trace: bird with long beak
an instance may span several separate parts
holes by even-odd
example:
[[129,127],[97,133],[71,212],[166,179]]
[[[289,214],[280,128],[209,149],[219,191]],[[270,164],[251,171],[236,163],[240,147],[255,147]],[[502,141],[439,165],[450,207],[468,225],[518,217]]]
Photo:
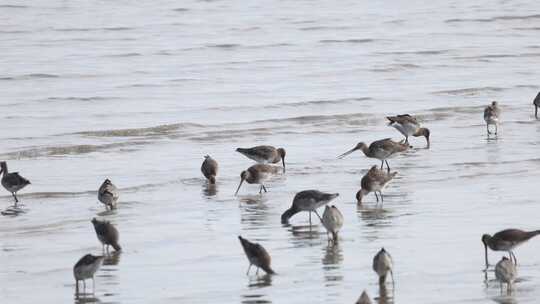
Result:
[[28,185],[31,184],[30,181],[21,176],[20,176],[18,172],[8,172],[7,162],[3,161],[0,164],[0,176],[2,174],[1,183],[4,188],[11,193],[15,201],[15,207],[17,206],[18,200],[16,193]]
[[279,173],[280,168],[272,165],[260,164],[256,164],[243,171],[242,171],[240,176],[241,180],[239,185],[235,193],[236,196],[243,182],[245,181],[250,184],[260,184],[260,189],[259,194],[261,194],[263,190],[267,192],[266,188],[263,183],[273,176]]
[[338,240],[338,231],[342,228],[344,219],[342,214],[337,207],[333,205],[330,208],[327,204],[325,210],[322,217],[322,222],[327,231],[327,234],[330,233],[332,234],[332,239],[335,244]]
[[405,143],[408,144],[408,137],[411,136],[417,137],[420,136],[424,136],[426,140],[428,150],[430,146],[430,130],[426,128],[420,126],[416,118],[408,114],[401,114],[403,115],[391,116],[386,117],[390,121],[389,125],[393,127],[399,131],[399,132],[405,136]]
[[493,101],[490,105],[485,108],[484,113],[484,119],[486,123],[487,133],[490,136],[491,132],[489,128],[490,125],[495,125],[495,130],[494,134],[497,135],[499,122],[500,122],[500,118],[501,110],[499,106],[498,105],[497,101]]
[[501,260],[496,264],[495,269],[495,275],[497,280],[499,280],[501,288],[501,293],[503,289],[503,284],[506,283],[507,285],[507,292],[511,292],[513,284],[517,276],[517,271],[516,267],[513,262],[504,256],[503,256]]
[[538,109],[540,106],[540,92],[539,92],[533,101],[533,105],[535,106],[535,118],[539,119],[538,118]]
[[406,151],[410,147],[407,143],[401,142],[397,142],[393,141],[389,138],[380,140],[370,143],[369,147],[363,142],[358,143],[354,148],[338,156],[340,159],[355,151],[360,150],[369,158],[375,158],[381,160],[381,170],[385,162],[386,162],[388,173],[390,169],[387,159],[393,157],[399,153]]
[[201,171],[211,185],[215,184],[216,182],[216,178],[218,170],[218,165],[217,161],[216,161],[208,155],[206,155],[204,160],[201,166]]
[[257,146],[250,148],[237,148],[236,151],[257,162],[263,164],[272,164],[277,163],[281,161],[283,166],[283,170],[285,173],[285,159],[286,153],[285,149],[281,148],[276,148],[272,146],[266,145],[260,145],[262,146]]
[[86,288],[85,279],[92,279],[93,285],[93,291],[95,288],[94,279],[94,275],[100,267],[104,259],[104,256],[94,256],[90,254],[87,254],[81,258],[74,266],[73,271],[74,277],[76,281],[76,293],[79,294],[79,281],[83,281],[84,291]]
[[485,248],[485,258],[486,270],[489,266],[488,259],[488,247],[494,251],[503,251],[508,252],[511,261],[513,259],[515,264],[517,264],[517,260],[513,252],[513,249],[529,240],[534,237],[540,234],[540,230],[530,231],[525,231],[518,229],[506,229],[496,233],[492,236],[488,234],[482,235],[482,242]]
[[363,197],[371,192],[374,192],[378,204],[379,200],[377,193],[378,191],[381,198],[381,202],[384,202],[382,191],[396,175],[397,172],[390,173],[380,169],[375,165],[361,178],[361,190],[358,191],[356,195],[358,205],[362,204]]
[[392,258],[390,255],[383,247],[374,257],[372,267],[374,271],[378,274],[379,278],[379,284],[384,286],[388,273],[391,273],[392,284],[394,284],[393,271],[392,272],[393,264]]
[[105,250],[105,246],[108,253],[109,249],[109,245],[113,247],[115,251],[120,251],[121,247],[118,242],[119,238],[119,234],[117,229],[108,221],[100,221],[95,218],[94,217],[91,221],[94,227],[98,239],[102,244]]
[[244,238],[238,235],[238,237],[250,264],[246,274],[249,274],[250,269],[252,265],[255,265],[257,268],[256,274],[258,274],[259,268],[264,270],[268,274],[276,274],[271,267],[271,258],[267,251],[260,244],[251,242]]
[[282,214],[281,219],[282,223],[287,223],[290,218],[297,213],[303,211],[309,211],[309,221],[311,226],[311,213],[313,212],[322,220],[320,216],[317,212],[318,208],[328,203],[334,199],[339,196],[339,193],[326,193],[316,190],[304,190],[296,194],[293,200],[292,206]]

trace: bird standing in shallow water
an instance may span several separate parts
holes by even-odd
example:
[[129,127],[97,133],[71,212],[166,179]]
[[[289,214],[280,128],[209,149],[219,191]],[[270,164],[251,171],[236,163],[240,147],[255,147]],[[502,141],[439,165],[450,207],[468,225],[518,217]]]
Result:
[[109,250],[109,246],[112,246],[116,251],[120,251],[121,247],[118,242],[119,236],[118,230],[108,221],[100,221],[95,218],[91,221],[94,227],[98,238],[102,245],[106,247],[107,253]]
[[263,269],[267,274],[275,274],[271,267],[271,258],[267,251],[261,245],[257,243],[253,243],[245,239],[240,236],[238,237],[250,264],[246,274],[249,274],[250,269],[252,265],[255,265],[257,268],[256,274],[258,274],[259,268]]
[[420,136],[424,136],[426,140],[428,149],[430,146],[430,133],[429,129],[421,127],[416,118],[411,116],[408,114],[401,114],[403,115],[391,116],[386,117],[390,121],[389,125],[393,127],[399,131],[399,132],[405,136],[405,143],[408,144],[408,137],[411,136],[417,137]]
[[201,166],[201,171],[206,178],[207,178],[209,183],[211,184],[215,184],[216,182],[216,178],[218,170],[218,165],[217,161],[216,161],[208,155],[206,155],[204,160]]
[[100,267],[104,258],[103,256],[95,256],[88,254],[84,256],[74,265],[73,272],[76,282],[76,293],[79,293],[79,286],[78,282],[82,279],[85,291],[86,287],[85,280],[91,278],[93,283],[93,290],[95,289],[94,276],[96,272]]
[[263,164],[257,164],[250,167],[246,170],[241,172],[241,180],[239,185],[235,193],[236,196],[243,182],[245,181],[250,184],[260,184],[260,189],[259,194],[261,194],[263,190],[267,192],[266,188],[263,183],[272,177],[272,176],[277,174],[279,170],[279,167]]
[[535,118],[539,119],[538,118],[538,109],[540,106],[540,92],[539,92],[533,101],[533,105],[535,106]]
[[540,234],[540,230],[533,231],[529,231],[529,232],[517,229],[507,229],[498,232],[492,236],[488,234],[482,235],[482,242],[485,248],[485,259],[486,269],[489,265],[488,260],[488,254],[487,247],[494,251],[504,251],[508,252],[511,260],[513,259],[515,264],[517,264],[517,260],[513,252],[513,249],[539,234]]
[[30,181],[21,176],[16,172],[9,173],[7,165],[7,162],[3,161],[0,164],[0,175],[2,175],[1,182],[2,186],[8,191],[10,192],[15,200],[15,206],[17,206],[18,200],[16,193],[27,185],[31,184]]
[[338,241],[338,231],[342,228],[343,224],[343,217],[342,213],[338,209],[338,208],[333,205],[330,207],[325,205],[325,210],[322,217],[322,222],[324,226],[327,230],[327,233],[331,233],[333,241],[336,242]]
[[495,125],[495,130],[494,134],[497,135],[500,116],[501,110],[496,101],[493,101],[491,105],[487,106],[484,111],[484,119],[486,123],[487,134],[490,135],[491,133],[490,128],[489,130],[489,125]]
[[285,149],[281,148],[276,148],[272,146],[264,145],[257,146],[250,148],[237,148],[236,151],[257,162],[263,164],[273,164],[282,161],[283,169],[285,173],[285,159],[286,153]]
[[305,190],[296,194],[293,200],[292,206],[282,214],[281,219],[282,223],[287,223],[290,218],[295,214],[302,211],[309,211],[309,221],[311,226],[311,212],[315,212],[318,217],[322,220],[316,210],[320,207],[326,204],[340,195],[337,193],[326,193],[316,190]]
[[510,292],[512,288],[512,285],[515,280],[517,276],[517,271],[515,266],[513,262],[507,258],[503,256],[501,260],[496,264],[495,269],[495,274],[496,278],[500,281],[501,291],[503,290],[503,283],[507,283],[507,291]]
[[98,200],[112,210],[116,208],[117,200],[118,202],[119,195],[118,191],[115,185],[108,179],[106,179],[102,184],[99,189],[98,192]]
[[365,290],[364,290],[361,295],[359,299],[357,300],[355,304],[372,304],[372,302],[370,298],[366,292]]
[[371,192],[374,192],[378,204],[379,200],[377,194],[378,191],[381,197],[381,202],[384,202],[383,197],[382,191],[387,185],[395,176],[397,172],[388,173],[382,170],[377,168],[377,166],[372,166],[370,170],[362,177],[361,182],[361,190],[358,191],[356,195],[358,205],[362,203],[362,198]]
[[365,143],[361,142],[357,144],[354,148],[338,156],[338,158],[342,158],[351,153],[357,150],[361,150],[367,157],[371,158],[375,158],[381,160],[381,170],[385,162],[386,162],[388,172],[391,170],[388,164],[387,159],[392,157],[401,152],[405,151],[409,148],[408,144],[401,142],[395,142],[388,138],[384,139],[372,142],[368,147]]
[[387,252],[383,247],[375,256],[373,260],[373,264],[372,267],[374,271],[378,274],[379,278],[379,284],[381,285],[385,284],[386,278],[388,273],[390,273],[392,280],[392,284],[394,284],[393,271],[392,273],[393,264],[391,256]]

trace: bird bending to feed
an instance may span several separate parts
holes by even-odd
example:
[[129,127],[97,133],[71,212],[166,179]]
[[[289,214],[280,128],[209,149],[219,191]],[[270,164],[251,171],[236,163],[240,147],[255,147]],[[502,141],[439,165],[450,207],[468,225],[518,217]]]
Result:
[[315,212],[316,215],[322,220],[316,210],[320,207],[328,203],[334,199],[339,196],[339,193],[326,193],[316,190],[304,190],[296,194],[293,200],[292,206],[282,214],[281,219],[282,223],[287,223],[290,218],[297,213],[303,211],[309,211],[309,221],[311,226],[311,212]]
[[344,221],[342,213],[338,209],[338,208],[333,205],[330,207],[327,205],[323,214],[322,218],[322,222],[324,226],[327,230],[327,232],[332,234],[332,238],[334,242],[338,242],[338,233],[342,226]]
[[517,264],[517,260],[513,252],[513,249],[529,240],[530,239],[540,234],[540,230],[532,231],[525,231],[517,229],[506,229],[496,233],[492,236],[488,234],[482,235],[482,242],[485,248],[485,257],[486,269],[488,266],[488,254],[487,247],[494,251],[504,251],[508,252],[511,260],[513,259],[515,264]]
[[120,251],[121,247],[118,242],[119,236],[118,230],[108,221],[100,221],[95,218],[91,221],[95,229],[97,237],[104,247],[106,246],[106,250],[109,251],[109,246],[113,247],[115,251]]
[[111,209],[111,210],[115,208],[119,197],[119,194],[117,189],[115,185],[108,179],[106,179],[102,184],[99,189],[98,192],[98,199],[101,203],[105,204],[105,206]]
[[252,265],[255,265],[257,268],[256,274],[258,274],[259,268],[263,269],[267,274],[275,274],[271,267],[271,258],[267,251],[261,245],[257,243],[253,243],[242,237],[238,235],[238,237],[250,264],[246,274],[249,274],[250,269]]
[[390,168],[388,164],[387,159],[392,157],[401,152],[406,151],[409,147],[409,145],[403,142],[397,142],[393,141],[389,138],[385,138],[387,139],[378,140],[371,143],[368,147],[365,143],[361,142],[357,144],[354,148],[338,156],[338,158],[342,158],[351,153],[357,150],[361,150],[367,157],[371,158],[375,158],[381,160],[381,170],[386,161],[387,169],[390,172]]
[[388,173],[383,170],[379,169],[375,164],[361,179],[361,190],[358,191],[356,195],[358,205],[362,203],[362,198],[371,192],[374,192],[378,204],[379,200],[377,194],[378,191],[381,197],[381,202],[384,202],[383,197],[382,191],[395,176],[396,176],[397,172]]
[[241,172],[241,180],[239,185],[235,193],[236,196],[243,182],[245,181],[250,184],[260,184],[260,189],[259,194],[261,194],[263,190],[267,192],[265,185],[264,187],[264,182],[271,178],[274,175],[278,173],[279,167],[263,164],[256,164]]
[[101,265],[104,258],[103,256],[94,256],[90,254],[87,254],[81,258],[75,265],[73,269],[73,273],[76,281],[76,292],[79,293],[79,286],[78,282],[81,280],[83,281],[84,289],[85,291],[86,287],[85,280],[91,278],[93,283],[93,291],[95,287],[94,282],[94,275]]
[[420,126],[416,118],[407,114],[401,114],[403,115],[391,116],[387,116],[387,118],[390,122],[389,125],[393,127],[399,131],[399,132],[405,136],[405,143],[408,144],[408,137],[411,136],[417,137],[420,136],[424,136],[426,140],[428,149],[430,146],[430,133],[429,129]]
[[533,101],[533,105],[535,106],[535,118],[538,118],[538,109],[540,106],[540,92],[539,92]]
[[263,164],[270,164],[277,163],[282,160],[283,170],[285,172],[285,159],[286,153],[285,149],[281,148],[276,148],[272,146],[264,145],[257,146],[250,148],[237,148],[236,151],[257,162]]
[[373,259],[373,263],[372,267],[374,271],[378,274],[379,278],[379,284],[381,285],[385,284],[386,278],[388,273],[391,273],[392,284],[394,284],[393,271],[392,273],[393,264],[391,256],[387,252],[383,247],[375,256]]
[[486,127],[488,135],[492,133],[491,132],[489,128],[489,125],[495,125],[495,130],[494,134],[497,135],[499,122],[501,111],[498,105],[497,101],[493,101],[490,105],[485,108],[484,113],[484,119],[486,123]]
[[359,299],[357,300],[355,304],[372,304],[372,302],[369,296],[366,292],[365,290],[364,290],[361,295]]
[[510,292],[512,288],[512,285],[515,280],[517,276],[517,272],[516,267],[513,262],[506,257],[504,255],[501,260],[496,264],[495,269],[495,275],[497,280],[499,280],[501,287],[501,292],[503,288],[503,283],[507,283],[507,291]]
[[216,178],[218,170],[218,165],[217,161],[216,161],[208,155],[206,155],[204,160],[201,166],[201,171],[206,178],[209,182],[211,184],[215,184],[216,182]]
[[0,175],[2,175],[1,182],[2,186],[8,191],[10,192],[15,200],[15,206],[17,206],[18,200],[16,193],[23,188],[29,184],[31,184],[30,181],[19,175],[18,172],[13,172],[9,173],[7,165],[7,162],[3,161],[0,164]]

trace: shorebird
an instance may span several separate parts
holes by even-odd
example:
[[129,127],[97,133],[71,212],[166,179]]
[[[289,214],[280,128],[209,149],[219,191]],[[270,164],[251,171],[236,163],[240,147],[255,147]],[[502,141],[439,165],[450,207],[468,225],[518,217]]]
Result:
[[8,191],[10,192],[15,200],[15,206],[17,206],[18,200],[16,193],[23,188],[29,184],[31,184],[30,181],[21,176],[20,176],[18,172],[13,172],[9,173],[7,165],[7,162],[3,161],[0,164],[0,175],[2,175],[1,182],[2,186]]
[[240,236],[238,237],[250,264],[246,274],[249,274],[250,269],[252,265],[255,265],[257,268],[256,274],[258,274],[259,268],[263,269],[267,274],[275,274],[270,265],[271,263],[271,258],[267,251],[261,245],[257,243],[253,243],[245,239]]
[[503,283],[507,283],[507,291],[510,292],[512,288],[512,285],[515,280],[517,276],[517,271],[515,266],[513,262],[504,256],[503,256],[501,260],[496,264],[495,269],[495,273],[496,279],[500,281],[501,291],[503,290]]
[[381,170],[386,161],[387,169],[390,172],[390,168],[388,164],[387,159],[392,157],[401,152],[405,151],[409,148],[408,144],[401,142],[394,142],[389,138],[384,139],[372,142],[368,147],[365,143],[361,142],[357,144],[354,148],[337,157],[342,158],[351,153],[357,150],[361,150],[367,157],[371,158],[375,158],[381,160]]
[[328,203],[332,200],[339,196],[339,193],[326,193],[316,190],[304,190],[296,194],[293,200],[292,206],[282,214],[281,219],[282,223],[287,223],[290,218],[295,214],[302,211],[309,211],[309,221],[311,226],[311,212],[315,212],[316,215],[322,220],[316,210],[320,207]]
[[115,185],[108,179],[106,179],[102,184],[99,189],[98,192],[98,198],[100,202],[104,204],[111,209],[111,210],[115,208],[119,197],[119,194],[117,189]]
[[95,287],[94,280],[94,274],[100,267],[104,258],[103,256],[94,256],[90,254],[86,254],[74,265],[73,272],[76,282],[76,293],[79,293],[79,286],[78,282],[81,280],[83,281],[84,291],[86,288],[85,280],[91,278],[93,283],[93,291]]
[[95,218],[91,221],[95,229],[96,234],[103,247],[107,246],[106,247],[107,253],[109,250],[109,246],[112,246],[116,251],[120,251],[121,247],[118,242],[119,236],[118,230],[108,221],[100,221]]
[[325,205],[325,210],[322,217],[322,222],[324,226],[327,230],[327,233],[331,233],[333,241],[336,242],[338,241],[338,233],[342,226],[344,221],[342,213],[338,209],[338,208],[333,205],[330,207]]
[[361,178],[361,190],[358,191],[356,195],[358,205],[362,203],[362,198],[371,192],[374,192],[378,204],[379,200],[377,194],[378,191],[381,197],[381,202],[384,202],[382,191],[395,176],[397,172],[388,173],[380,169],[375,165]]
[[498,127],[501,111],[498,105],[497,101],[493,101],[490,105],[485,108],[484,113],[484,119],[486,123],[487,135],[491,134],[490,130],[489,129],[489,125],[495,125],[495,130],[494,134],[497,135]]
[[517,264],[517,260],[513,252],[513,249],[529,240],[530,239],[540,234],[540,230],[532,231],[525,231],[517,229],[507,229],[498,232],[492,236],[488,234],[482,235],[482,242],[485,248],[485,257],[486,269],[488,266],[488,254],[487,247],[494,251],[504,251],[508,252],[511,260],[513,259],[515,264]]
[[405,136],[405,143],[408,144],[408,137],[411,136],[417,137],[420,136],[424,136],[426,140],[428,149],[430,146],[430,130],[426,128],[420,126],[416,118],[407,114],[401,114],[403,115],[391,116],[387,116],[387,118],[390,122],[389,125],[393,127],[399,131],[399,132]]
[[267,192],[266,188],[263,183],[268,180],[273,175],[277,174],[279,170],[279,167],[263,164],[256,164],[241,172],[241,180],[239,185],[235,193],[236,196],[243,182],[245,181],[250,184],[260,184],[260,189],[259,194],[261,194],[263,190]]
[[218,163],[212,158],[208,155],[206,155],[204,160],[201,166],[201,171],[203,174],[208,180],[210,184],[215,184],[218,170]]
[[539,92],[533,101],[533,105],[535,106],[535,116],[538,120],[538,109],[540,106],[540,92]]
[[276,148],[272,146],[264,145],[257,146],[250,148],[237,148],[236,151],[257,162],[263,164],[270,164],[277,163],[282,160],[283,167],[283,171],[285,171],[285,159],[286,153],[285,149],[281,148]]
[[364,290],[361,295],[359,299],[357,300],[355,304],[372,304],[372,302],[370,298],[366,292],[365,290]]
[[373,263],[372,267],[374,271],[378,274],[379,278],[379,284],[384,285],[386,280],[387,274],[390,273],[392,280],[392,284],[394,284],[393,271],[392,273],[393,264],[391,256],[387,252],[383,247],[375,256],[373,259]]

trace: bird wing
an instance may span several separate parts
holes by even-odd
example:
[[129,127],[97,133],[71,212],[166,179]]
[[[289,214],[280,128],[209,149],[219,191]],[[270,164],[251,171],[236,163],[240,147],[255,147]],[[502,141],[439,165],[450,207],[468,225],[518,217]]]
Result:
[[3,178],[4,182],[12,186],[19,186],[28,184],[29,182],[28,180],[21,176],[20,176],[18,172],[11,172],[13,173],[5,174]]
[[400,115],[387,117],[387,118],[391,123],[408,124],[414,124],[418,125],[416,118],[408,114],[402,114]]

